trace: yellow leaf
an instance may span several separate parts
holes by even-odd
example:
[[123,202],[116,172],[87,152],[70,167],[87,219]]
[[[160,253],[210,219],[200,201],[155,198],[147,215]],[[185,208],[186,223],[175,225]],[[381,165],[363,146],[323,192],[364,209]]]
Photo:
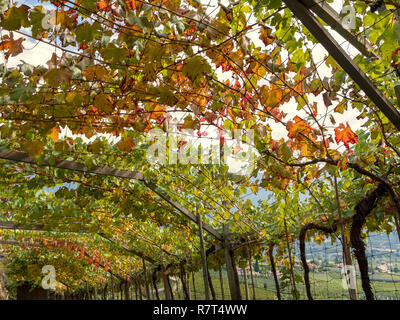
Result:
[[103,113],[110,114],[113,110],[114,106],[113,108],[111,97],[107,94],[101,93],[97,95],[94,100],[94,105],[97,109]]
[[105,76],[107,75],[107,71],[103,66],[97,65],[93,65],[91,66],[87,66],[84,71],[83,73],[86,79],[89,80],[94,80],[95,78],[98,80],[104,80]]
[[253,184],[255,185],[251,185],[250,187],[253,193],[256,194],[257,194],[259,189],[257,184]]
[[334,111],[339,113],[342,114],[343,114],[346,109],[347,111],[347,100],[345,99],[343,99],[336,107],[334,110]]
[[23,151],[27,152],[30,156],[35,157],[39,157],[42,153],[44,149],[44,142],[37,140],[33,140],[35,141],[29,141],[23,144],[22,147]]
[[265,106],[268,111],[279,106],[281,102],[283,97],[283,93],[281,89],[276,86],[272,86],[270,89],[267,85],[263,85],[261,88],[260,95],[260,99],[261,103]]

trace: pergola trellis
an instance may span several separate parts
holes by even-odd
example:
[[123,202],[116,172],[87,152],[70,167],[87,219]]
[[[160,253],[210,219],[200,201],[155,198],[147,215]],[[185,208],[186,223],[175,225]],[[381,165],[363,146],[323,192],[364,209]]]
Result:
[[[384,113],[397,129],[400,129],[400,113],[380,91],[376,87],[368,77],[355,63],[328,32],[311,12],[312,11],[341,35],[363,54],[370,57],[375,55],[370,50],[370,46],[366,43],[362,43],[349,30],[342,26],[339,15],[327,4],[312,0],[283,0],[287,6],[293,13],[307,28],[332,56],[349,76],[354,80],[376,106]],[[73,161],[65,160],[58,161],[53,165],[46,159],[42,162],[42,166],[46,166],[100,175],[110,176],[118,178],[131,179],[139,181],[191,221],[198,224],[198,217],[178,202],[171,199],[167,194],[163,192],[144,178],[143,174],[139,172],[106,167],[95,167],[89,168],[85,165],[81,163]],[[232,299],[241,299],[241,295],[232,246],[229,236],[229,229],[225,224],[223,235],[206,223],[202,223],[202,229],[207,232],[223,244],[227,266],[228,276]],[[0,158],[8,160],[27,163],[36,165],[36,159],[24,153],[7,150],[0,150]],[[1,222],[0,228],[11,229],[24,229],[25,227],[16,223],[8,222]],[[41,230],[39,226],[34,226],[32,230]],[[134,250],[126,247],[127,250]]]
[[[184,215],[188,219],[196,223],[204,230],[223,243],[227,265],[229,285],[231,290],[231,298],[234,300],[241,300],[240,287],[234,257],[234,253],[229,236],[229,228],[224,227],[224,234],[222,235],[208,224],[203,222],[199,223],[197,216],[179,203],[173,200],[166,194],[160,191],[156,186],[145,180],[143,174],[139,172],[106,167],[102,167],[96,166],[89,168],[85,165],[81,163],[73,161],[65,160],[56,161],[56,164],[52,164],[45,158],[41,166],[46,166],[100,175],[110,176],[119,178],[132,179],[140,181],[151,190]],[[0,150],[0,159],[3,159],[37,165],[37,160],[26,153],[8,150]],[[41,226],[37,225],[32,227],[26,227],[13,222],[1,222],[0,228],[6,229],[43,230]],[[125,246],[124,249],[140,257],[149,261],[148,257],[146,257],[134,250]],[[203,256],[203,260],[206,261],[206,256]],[[204,244],[202,246],[204,250]]]

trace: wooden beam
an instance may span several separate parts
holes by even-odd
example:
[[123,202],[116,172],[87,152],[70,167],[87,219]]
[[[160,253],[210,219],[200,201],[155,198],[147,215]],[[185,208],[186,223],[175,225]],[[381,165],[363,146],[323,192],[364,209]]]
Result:
[[[127,170],[123,170],[101,166],[94,166],[90,168],[83,164],[78,162],[66,160],[60,160],[53,164],[48,159],[44,159],[41,166],[46,166],[69,170],[78,171],[86,173],[124,178],[138,180],[142,182],[151,190],[171,205],[189,219],[196,223],[197,221],[195,215],[179,203],[172,200],[169,196],[164,193],[155,185],[146,181],[143,174],[139,172]],[[0,150],[0,159],[4,159],[19,162],[30,163],[28,164],[38,165],[36,159],[30,156],[26,153],[4,149],[5,150]],[[203,223],[203,229],[222,242],[222,236],[213,228],[209,224]]]
[[346,28],[342,25],[342,17],[330,6],[328,2],[319,0],[303,0],[304,5],[318,16],[334,30],[351,44],[359,51],[364,55],[368,57],[374,57],[378,58],[372,50],[372,47],[365,37],[362,42],[350,29]]
[[303,3],[297,0],[283,0],[287,6],[293,13],[306,27],[313,35],[325,48],[343,69],[365,93],[370,99],[386,116],[394,125],[400,131],[400,114],[383,94],[379,91],[368,77],[353,61],[317,19]]
[[[128,170],[123,170],[106,167],[98,166],[89,167],[81,163],[73,161],[65,160],[56,161],[54,164],[51,164],[48,159],[44,159],[42,166],[46,166],[70,170],[100,175],[111,176],[121,178],[136,179],[134,180],[144,181],[144,176],[139,172],[132,171]],[[0,158],[9,160],[14,161],[27,163],[37,165],[36,157],[34,158],[25,153],[21,152],[14,151],[8,150],[0,150]]]
[[0,245],[4,245],[19,246],[25,246],[23,245],[29,246],[27,245],[32,246],[41,247],[42,245],[36,243],[30,242],[22,242],[14,240],[0,240]]
[[10,221],[0,221],[0,229],[20,230],[35,231],[39,231],[58,232],[79,233],[88,233],[88,229],[84,229],[76,231],[68,229],[66,230],[58,230],[56,231],[48,230],[42,225],[26,225]]

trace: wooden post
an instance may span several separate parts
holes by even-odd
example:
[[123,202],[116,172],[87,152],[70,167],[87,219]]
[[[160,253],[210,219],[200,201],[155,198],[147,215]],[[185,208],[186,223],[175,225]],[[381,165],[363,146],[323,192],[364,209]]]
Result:
[[[86,299],[89,300],[90,300],[90,292],[87,280],[86,283]],[[63,292],[63,299],[62,299],[63,301],[65,296]]]
[[154,271],[153,275],[151,277],[152,282],[154,289],[154,293],[157,300],[160,300],[160,297],[158,292],[157,283],[157,278],[156,271]]
[[191,299],[191,288],[190,281],[190,277],[186,272],[185,279],[187,288],[188,298],[190,301]]
[[239,280],[237,272],[234,257],[234,253],[230,241],[230,233],[228,225],[224,225],[223,228],[224,246],[226,265],[229,285],[231,297],[232,300],[242,300],[242,296],[241,296]]
[[194,296],[194,300],[197,300],[196,288],[195,283],[195,274],[196,273],[192,272],[192,280],[193,288]]
[[284,216],[283,223],[284,221],[284,226],[286,238],[286,241],[288,253],[289,262],[291,279],[293,295],[295,295],[295,299],[298,300],[299,298],[300,297],[296,294],[298,293],[296,286],[296,282],[295,279],[293,262],[291,253],[291,249],[290,245],[288,232],[286,220],[286,216]]
[[111,296],[112,300],[115,300],[115,295],[114,286],[113,277],[112,274],[110,278],[111,286]]
[[200,252],[202,261],[203,273],[204,286],[205,290],[205,300],[210,300],[210,296],[208,278],[208,270],[206,257],[206,253],[204,245],[204,240],[202,230],[202,218],[200,213],[198,213],[197,206],[196,204],[196,209],[197,221],[199,229],[200,248]]
[[165,273],[165,268],[166,267],[162,266],[162,274],[164,285],[164,290],[165,298],[166,300],[170,300],[172,299],[167,276]]
[[190,300],[190,295],[188,291],[186,279],[186,274],[185,270],[184,265],[182,262],[180,265],[180,277],[182,285],[183,295],[184,293],[184,299],[186,300]]
[[273,275],[276,289],[277,299],[280,300],[281,300],[281,298],[280,287],[275,264],[273,252],[274,244],[273,242],[270,242],[268,250],[268,254],[271,267],[271,271]]
[[396,229],[398,236],[400,242],[400,230],[399,219],[397,213],[394,213],[393,217],[394,215],[394,217]]
[[256,300],[255,285],[254,281],[253,268],[251,256],[251,253],[249,249],[247,247],[248,258],[249,262],[250,274],[251,279],[252,287],[253,300]]
[[94,286],[94,300],[97,300],[97,286]]
[[171,300],[175,300],[174,299],[173,289],[172,288],[170,279],[169,274],[166,275],[167,283],[169,289]]
[[[176,299],[179,300],[181,299],[181,290],[179,282],[179,280],[177,280],[176,283],[175,288],[176,286]],[[175,276],[175,278],[180,278],[176,276]]]
[[106,281],[104,288],[103,286],[103,300],[107,300],[107,293],[108,285]]
[[147,283],[149,290],[149,300],[155,300],[154,293],[151,287],[152,280],[151,277],[151,270],[149,270],[151,269],[147,270]]
[[129,283],[130,285],[129,281],[125,281],[125,288],[124,286],[125,290],[125,300],[129,300],[130,299],[129,292]]
[[363,54],[367,57],[378,57],[373,53],[371,45],[366,38],[359,40],[356,34],[352,33],[350,28],[348,28],[342,24],[342,19],[338,13],[325,1],[303,0],[304,4],[317,15],[325,22],[334,30],[350,43]]
[[142,300],[143,300],[142,292],[141,287],[141,281],[140,281],[141,279],[140,274],[137,279],[137,283],[139,294],[139,299]]
[[242,269],[243,271],[243,276],[245,288],[245,292],[246,300],[249,300],[249,293],[248,280],[246,267]]
[[398,105],[400,105],[400,85],[398,85],[394,87],[397,100]]
[[[343,260],[345,266],[353,266],[351,254],[349,245],[346,239],[345,234],[344,223],[343,225],[340,203],[339,193],[337,183],[337,178],[335,173],[334,178],[334,184],[336,197],[338,216],[339,222],[340,220],[341,233],[342,247],[344,259],[344,262]],[[350,299],[353,300],[357,300],[357,292],[356,288],[351,288],[349,284],[349,291]],[[346,273],[350,273],[352,271],[346,269],[348,268],[344,268]]]
[[147,299],[150,300],[150,291],[147,279],[148,277],[146,266],[145,260],[143,258],[142,260],[144,275],[145,287],[146,291]]
[[137,282],[136,280],[134,286],[135,296],[135,300],[138,300],[138,287]]
[[212,281],[208,268],[207,270],[207,276],[210,289],[211,295],[213,300],[216,300],[216,295]]
[[223,281],[222,268],[223,267],[219,266],[219,276],[220,284],[221,288],[222,300],[225,300],[224,289]]
[[123,300],[123,282],[122,280],[119,284],[119,290],[120,300]]

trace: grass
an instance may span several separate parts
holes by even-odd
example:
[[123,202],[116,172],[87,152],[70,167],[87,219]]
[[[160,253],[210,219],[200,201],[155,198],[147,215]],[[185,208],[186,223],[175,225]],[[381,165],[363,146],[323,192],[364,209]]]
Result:
[[[348,291],[342,287],[342,280],[340,272],[329,271],[324,272],[310,272],[310,281],[313,298],[317,300],[349,300]],[[376,273],[370,276],[372,280],[371,283],[372,289],[377,299],[400,299],[400,275],[394,275],[383,273]],[[255,278],[255,291],[257,300],[277,300],[275,286],[272,276],[259,276]],[[205,299],[205,293],[202,272],[195,273],[196,293],[196,299],[201,300]],[[218,273],[210,271],[217,300],[222,299],[222,295]],[[229,288],[226,272],[223,272],[224,299],[230,299]],[[296,283],[297,290],[300,292],[300,299],[307,299],[305,287],[304,283]],[[281,291],[282,299],[293,299],[289,286]],[[357,291],[360,299],[364,298],[360,277],[358,274],[357,281]],[[242,297],[245,298],[245,288],[243,276],[239,275]],[[183,299],[183,294],[180,286],[178,291],[174,290],[174,299]],[[252,299],[252,290],[250,276],[248,280],[249,286],[249,298]],[[192,281],[190,281],[191,299],[194,299]],[[295,272],[302,276],[302,270],[300,269]]]

